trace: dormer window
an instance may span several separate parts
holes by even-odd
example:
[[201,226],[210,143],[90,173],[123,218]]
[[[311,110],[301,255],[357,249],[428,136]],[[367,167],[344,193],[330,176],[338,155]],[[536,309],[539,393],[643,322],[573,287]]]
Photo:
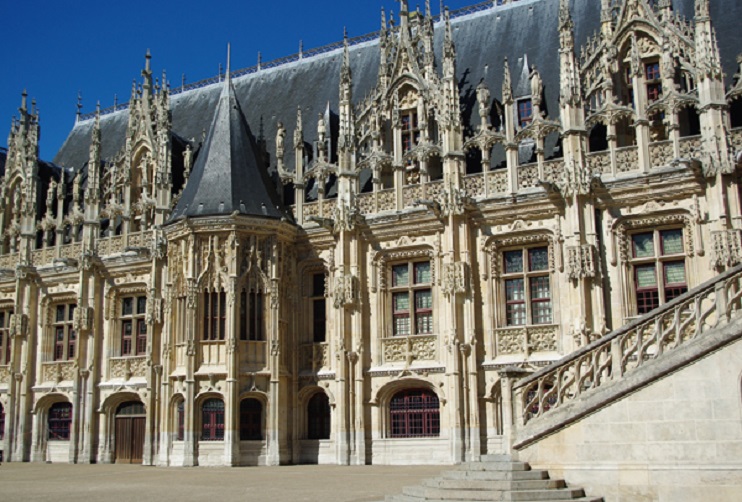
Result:
[[533,119],[533,113],[532,102],[531,98],[527,98],[518,101],[517,105],[518,115],[518,121],[520,129],[529,126]]

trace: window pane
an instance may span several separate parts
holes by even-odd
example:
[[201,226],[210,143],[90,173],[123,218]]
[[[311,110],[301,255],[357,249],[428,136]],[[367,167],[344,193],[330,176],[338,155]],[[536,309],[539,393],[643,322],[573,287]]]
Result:
[[521,301],[525,299],[524,292],[524,279],[512,279],[506,281],[506,301]]
[[507,251],[503,253],[504,259],[504,273],[521,273],[524,271],[523,264],[523,253],[520,249],[516,251]]
[[548,270],[549,266],[548,259],[548,248],[545,247],[541,248],[535,248],[529,250],[529,265],[530,271],[537,271]]
[[428,311],[421,314],[416,315],[416,334],[432,334],[433,330],[432,312]]
[[403,265],[397,265],[392,268],[392,286],[405,286],[409,285],[409,267],[407,263]]
[[664,264],[664,268],[665,284],[685,284],[686,282],[685,269],[684,262],[680,261],[681,262],[670,262]]
[[419,291],[415,292],[415,303],[416,309],[432,309],[432,295],[430,290],[425,290],[423,291]]
[[655,269],[655,265],[644,265],[636,267],[636,279],[638,288],[642,288],[657,287],[657,279]]
[[679,254],[683,253],[683,237],[681,229],[674,229],[661,232],[662,250],[662,255]]
[[549,299],[551,295],[550,294],[550,285],[548,276],[543,276],[541,277],[534,277],[530,279],[531,299]]
[[76,304],[71,304],[73,305],[69,305],[68,312],[68,320],[72,321],[74,318],[74,313],[76,309]]
[[56,308],[56,322],[63,322],[65,319],[65,306],[63,305],[58,305]]
[[124,298],[122,301],[122,315],[126,316],[131,315],[132,315],[133,311],[133,299],[131,298]]
[[552,302],[549,300],[546,301],[540,300],[532,303],[532,324],[550,324],[552,321]]
[[404,314],[400,315],[394,315],[394,336],[405,336],[410,334],[410,320],[408,314]]
[[518,326],[526,324],[526,308],[525,303],[516,303],[514,304],[507,304],[506,311],[506,322],[508,326]]
[[393,296],[393,312],[405,311],[409,311],[409,293],[395,293]]
[[431,273],[430,262],[422,262],[414,264],[415,274],[415,283],[418,284],[431,283]]
[[146,297],[142,296],[144,297],[138,297],[137,302],[137,312],[138,314],[142,314],[146,313],[146,305],[147,301]]
[[646,233],[642,234],[636,234],[632,236],[634,255],[637,258],[654,257],[655,255],[653,233]]

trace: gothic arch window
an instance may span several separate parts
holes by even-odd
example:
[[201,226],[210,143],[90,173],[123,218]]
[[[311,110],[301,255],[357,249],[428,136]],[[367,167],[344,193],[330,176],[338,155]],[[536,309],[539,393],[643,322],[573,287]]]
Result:
[[305,314],[308,321],[305,324],[305,340],[310,340],[315,343],[322,343],[326,341],[327,333],[327,312],[326,289],[326,277],[324,269],[312,269],[304,273],[304,296],[306,300]]
[[591,128],[589,134],[589,152],[596,152],[608,150],[609,145],[607,135],[607,128],[603,123],[598,123]]
[[124,296],[121,300],[120,321],[121,345],[120,356],[137,356],[146,354],[147,340],[147,326],[145,317],[147,305],[147,299],[145,295],[141,294],[136,296]]
[[0,309],[0,365],[7,365],[10,363],[11,355],[10,322],[11,317],[13,314],[13,309],[8,307]]
[[63,402],[59,402],[52,405],[49,410],[47,419],[48,439],[54,441],[68,441],[70,438],[70,434],[72,418],[72,404]]
[[738,128],[742,127],[742,96],[738,96],[731,101],[729,110],[731,125],[732,128]]
[[440,420],[439,399],[435,393],[427,389],[408,389],[396,393],[392,397],[389,404],[389,438],[437,437],[440,435]]
[[263,428],[263,406],[260,400],[253,398],[245,398],[240,403],[240,440],[262,440],[263,436],[262,432]]
[[5,413],[3,405],[0,402],[0,440],[4,439],[5,425]]
[[322,440],[330,439],[331,427],[331,410],[328,396],[323,392],[318,392],[312,396],[307,405],[307,439]]
[[223,290],[217,291],[205,291],[203,294],[203,341],[222,341],[225,339],[226,327],[226,317],[227,307],[226,294]]
[[224,438],[225,418],[224,413],[225,409],[223,400],[218,398],[211,398],[204,401],[202,405],[202,426],[201,441],[222,441]]
[[52,316],[51,334],[53,342],[52,356],[54,361],[64,361],[74,359],[77,351],[77,332],[74,325],[74,319],[75,311],[77,307],[77,303],[57,303],[52,306]]
[[511,237],[495,238],[492,244],[492,276],[496,281],[496,297],[495,302],[499,327],[512,327],[555,324],[555,296],[553,274],[555,270],[555,252],[550,235],[541,233],[517,235]]
[[240,340],[245,341],[261,341],[265,340],[265,308],[264,295],[260,289],[256,288],[243,288],[240,295]]

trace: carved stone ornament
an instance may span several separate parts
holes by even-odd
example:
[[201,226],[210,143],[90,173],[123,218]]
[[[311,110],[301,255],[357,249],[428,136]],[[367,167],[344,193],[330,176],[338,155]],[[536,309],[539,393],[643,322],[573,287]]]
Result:
[[578,280],[586,278],[594,278],[598,276],[599,272],[599,261],[596,246],[589,244],[578,246],[570,246],[568,249],[567,267],[568,271],[568,275],[571,280]]
[[441,289],[444,295],[449,296],[466,293],[469,289],[469,268],[467,263],[463,262],[447,263],[443,267],[443,271],[441,279]]
[[28,333],[28,327],[29,319],[26,314],[14,314],[10,316],[9,328],[10,336],[13,338],[25,338]]
[[727,229],[729,230],[716,231],[712,232],[712,250],[711,263],[713,268],[720,269],[727,267],[733,267],[742,262],[742,230],[736,229]]
[[359,294],[358,279],[351,274],[346,274],[335,277],[335,280],[333,290],[334,304],[335,308],[352,308],[358,303]]
[[79,307],[74,311],[73,321],[73,325],[76,331],[80,333],[89,331],[92,327],[93,317],[93,309],[90,307]]

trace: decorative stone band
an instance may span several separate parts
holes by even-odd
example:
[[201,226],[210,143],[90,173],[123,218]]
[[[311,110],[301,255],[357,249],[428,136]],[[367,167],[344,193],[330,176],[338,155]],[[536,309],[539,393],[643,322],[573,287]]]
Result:
[[723,326],[742,315],[742,264],[713,279],[555,363],[517,382],[513,388],[515,412],[521,415],[522,424],[526,424],[568,403],[580,399],[581,395],[606,383],[620,379],[645,364],[701,336],[709,330]]

